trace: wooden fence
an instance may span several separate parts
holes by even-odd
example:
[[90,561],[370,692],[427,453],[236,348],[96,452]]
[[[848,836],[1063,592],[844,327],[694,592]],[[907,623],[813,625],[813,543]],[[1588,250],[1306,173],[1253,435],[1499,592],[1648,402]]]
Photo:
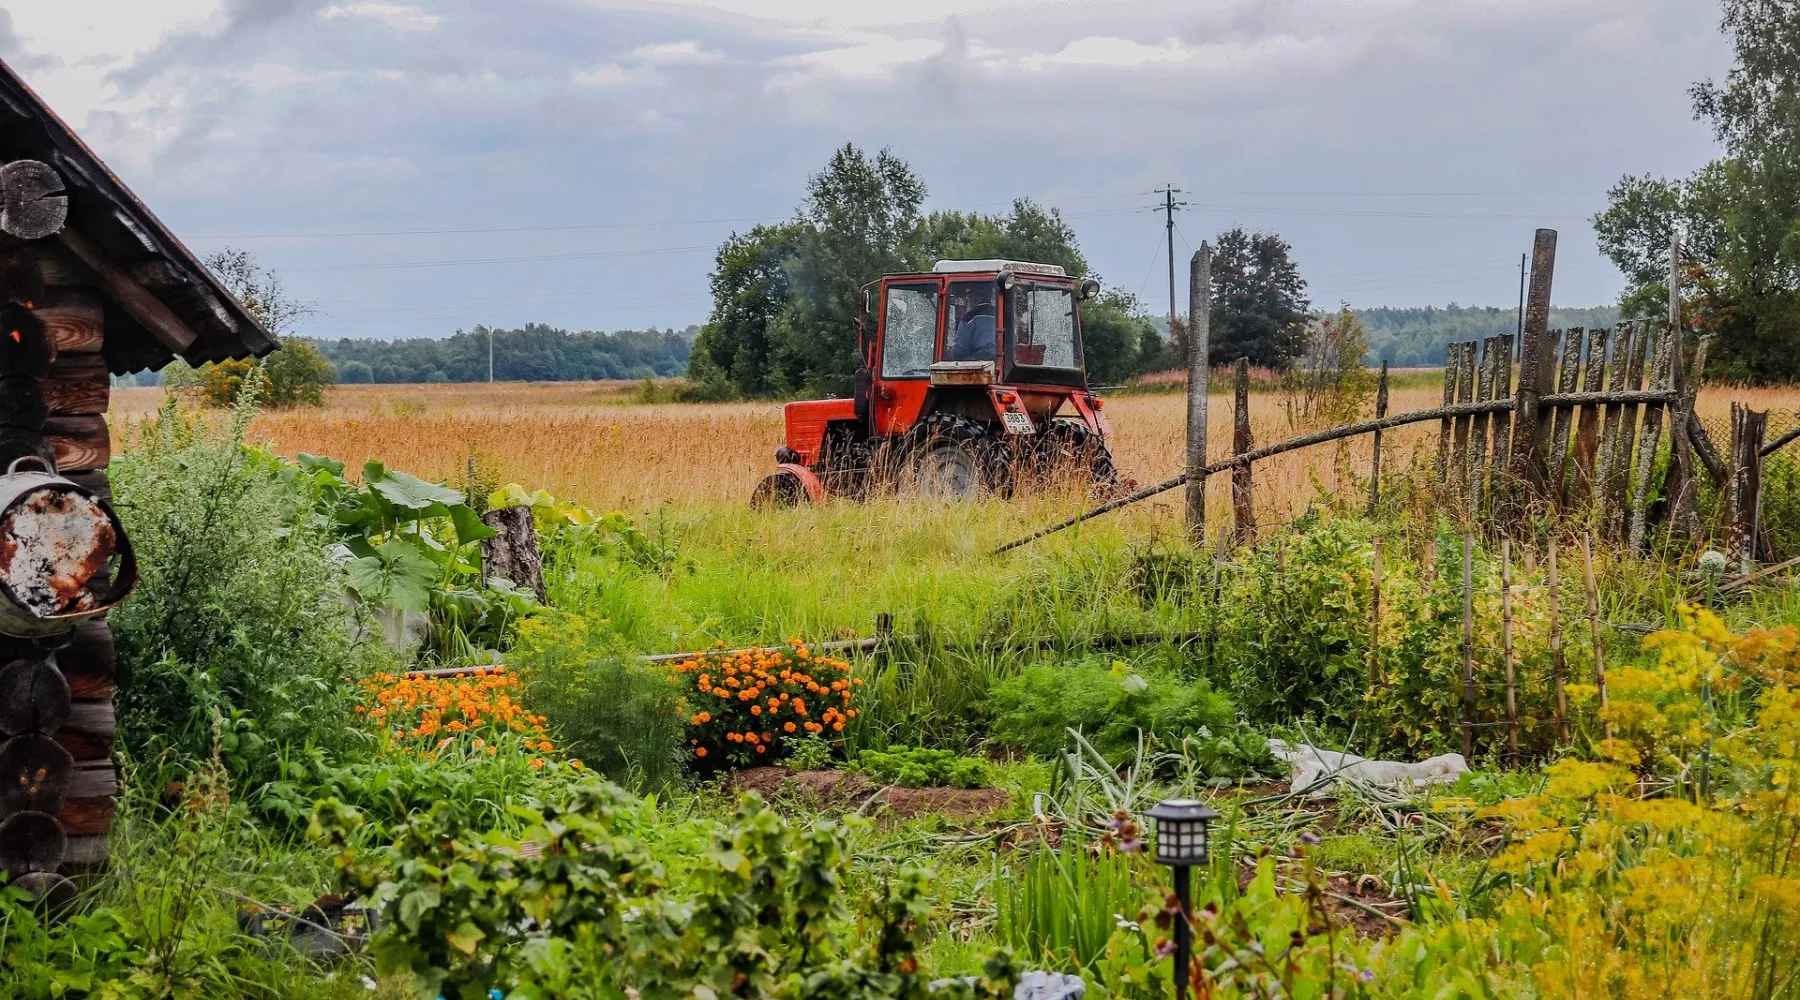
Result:
[[[1730,458],[1721,456],[1693,411],[1707,352],[1706,337],[1684,353],[1679,332],[1660,322],[1630,321],[1611,328],[1527,331],[1514,360],[1514,335],[1447,344],[1442,406],[1389,415],[1387,366],[1380,371],[1374,418],[1258,446],[1250,433],[1248,362],[1236,364],[1233,449],[1227,456],[1089,510],[995,549],[997,555],[1092,518],[1215,474],[1230,472],[1234,532],[1241,545],[1255,542],[1253,495],[1255,463],[1298,449],[1365,435],[1372,437],[1371,509],[1379,498],[1384,430],[1433,420],[1439,424],[1437,477],[1446,501],[1496,527],[1517,526],[1532,512],[1590,511],[1603,537],[1642,552],[1650,528],[1660,524],[1685,537],[1695,532],[1696,467],[1727,495],[1726,531],[1735,566],[1747,567],[1754,556],[1762,457],[1800,436],[1800,431],[1765,446],[1766,415],[1735,406]],[[1664,429],[1670,434],[1669,459],[1656,479]]]

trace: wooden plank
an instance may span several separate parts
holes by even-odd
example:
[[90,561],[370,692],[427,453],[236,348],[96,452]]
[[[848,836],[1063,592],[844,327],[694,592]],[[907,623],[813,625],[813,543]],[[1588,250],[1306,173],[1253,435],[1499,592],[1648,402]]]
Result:
[[53,735],[53,739],[64,747],[76,761],[103,759],[110,757],[116,728],[116,717],[111,699],[85,699],[72,702],[69,721]]
[[186,351],[197,339],[197,335],[165,304],[111,259],[109,255],[74,227],[66,227],[55,238],[94,273],[102,289],[129,315],[143,325],[156,341],[170,351],[179,354]]
[[68,867],[85,868],[104,864],[107,859],[109,850],[109,837],[105,835],[98,836],[76,837],[67,838],[66,845],[62,858],[63,866]]
[[[1672,457],[1668,476],[1665,481],[1665,495],[1669,501],[1668,518],[1672,531],[1680,538],[1692,537],[1698,532],[1696,464],[1706,462],[1700,451],[1701,445],[1692,431],[1697,394],[1703,382],[1707,355],[1712,337],[1706,334],[1695,342],[1692,364],[1682,381],[1679,405],[1671,414]],[[1674,360],[1675,371],[1680,372],[1683,361],[1678,352]]]
[[[1560,506],[1565,499],[1570,433],[1574,408],[1567,406],[1557,406],[1554,411],[1551,449],[1547,457],[1548,487],[1550,497],[1553,503]],[[1575,392],[1579,371],[1584,329],[1577,327],[1567,331],[1563,338],[1557,386],[1560,393]]]
[[96,470],[105,468],[111,458],[110,435],[103,415],[78,415],[52,416],[45,422],[44,435],[53,452],[58,470],[63,472]]
[[104,619],[91,619],[75,627],[68,645],[54,652],[56,663],[69,685],[71,696],[77,699],[109,699],[113,696],[116,670],[116,649],[110,627]]
[[[1618,441],[1624,406],[1620,404],[1608,403],[1603,414],[1595,499],[1601,521],[1605,519],[1612,494],[1611,485],[1616,476],[1619,453]],[[1629,365],[1627,361],[1632,349],[1633,329],[1627,322],[1616,327],[1613,333],[1613,348],[1608,371],[1608,391],[1617,391],[1624,388]]]
[[94,836],[108,833],[114,818],[119,786],[116,768],[111,761],[84,761],[76,765],[68,789],[68,794],[56,816],[69,836]]
[[28,245],[39,263],[44,284],[52,289],[84,286],[92,284],[93,276],[89,270],[64,249],[53,241],[35,241]]
[[[1472,423],[1472,416],[1458,416],[1454,422],[1451,470],[1455,496],[1465,501],[1469,498],[1468,465],[1469,440]],[[1457,361],[1456,403],[1474,402],[1477,342],[1470,341],[1460,345]]]
[[[1493,432],[1492,455],[1490,465],[1490,493],[1497,494],[1505,477],[1508,457],[1510,453],[1512,411],[1500,410],[1493,415]],[[1495,400],[1509,400],[1513,394],[1513,370],[1512,361],[1515,339],[1513,334],[1502,334],[1500,338],[1500,353]]]
[[[1254,544],[1256,532],[1252,467],[1248,461],[1232,467],[1232,492],[1237,541],[1239,545],[1248,546]],[[1247,358],[1239,358],[1235,375],[1234,454],[1242,456],[1249,453],[1254,448],[1249,415],[1249,371]]]
[[[1445,350],[1444,377],[1442,405],[1448,407],[1454,403],[1457,383],[1457,373],[1461,347],[1460,343],[1447,343]],[[1438,479],[1440,487],[1447,491],[1450,486],[1448,474],[1453,421],[1447,416],[1441,419],[1438,455]]]
[[[1642,553],[1647,528],[1650,499],[1649,495],[1660,436],[1663,410],[1662,404],[1646,404],[1638,445],[1639,459],[1633,486],[1629,526],[1627,530],[1627,549],[1633,553]],[[1666,332],[1657,338],[1651,365],[1650,382],[1652,388],[1668,390],[1673,383],[1671,349],[1676,339]]]
[[[1484,413],[1474,415],[1471,425],[1471,441],[1469,461],[1470,493],[1474,512],[1483,510],[1486,501],[1485,478],[1490,416]],[[1498,336],[1484,339],[1481,343],[1481,360],[1479,364],[1475,397],[1477,401],[1491,401],[1498,376],[1496,370],[1499,359]]]
[[[1628,521],[1630,492],[1637,440],[1639,405],[1627,402],[1623,407],[1617,446],[1620,453],[1613,470],[1607,505],[1607,535],[1623,542]],[[1640,389],[1643,385],[1647,357],[1650,351],[1651,331],[1647,323],[1636,323],[1633,335],[1624,388],[1628,390]]]
[[[1383,435],[1383,429],[1377,426],[1372,435],[1371,468],[1369,510],[1369,517],[1375,517],[1379,505]],[[1375,416],[1378,420],[1386,416],[1389,403],[1389,362],[1384,360],[1379,371],[1375,407]]]
[[[1599,447],[1599,431],[1600,407],[1591,404],[1578,407],[1573,462],[1574,470],[1568,490],[1570,506],[1586,503],[1592,496],[1595,479],[1595,462]],[[1587,362],[1581,388],[1585,392],[1603,392],[1610,331],[1604,328],[1595,328],[1587,333]]]
[[103,348],[104,304],[98,293],[86,288],[57,288],[47,290],[43,298],[35,304],[34,312],[44,324],[56,352],[98,352]]
[[60,353],[51,365],[49,373],[39,380],[50,415],[82,415],[105,414],[110,402],[110,373],[104,357],[100,353]]

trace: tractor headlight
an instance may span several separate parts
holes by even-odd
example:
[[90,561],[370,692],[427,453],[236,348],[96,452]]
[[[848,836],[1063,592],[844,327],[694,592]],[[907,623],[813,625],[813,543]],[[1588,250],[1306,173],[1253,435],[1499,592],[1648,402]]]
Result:
[[1016,277],[1013,271],[1009,270],[1004,270],[999,273],[998,282],[1002,289],[1010,291],[1014,286],[1016,282]]

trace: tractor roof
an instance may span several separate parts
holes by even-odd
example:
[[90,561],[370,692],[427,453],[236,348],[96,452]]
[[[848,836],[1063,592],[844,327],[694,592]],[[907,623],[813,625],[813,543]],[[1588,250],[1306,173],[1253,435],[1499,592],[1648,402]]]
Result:
[[942,273],[994,272],[1008,270],[1018,273],[1033,274],[1062,277],[1067,275],[1063,267],[1056,265],[990,258],[970,260],[940,260],[934,265],[933,273]]

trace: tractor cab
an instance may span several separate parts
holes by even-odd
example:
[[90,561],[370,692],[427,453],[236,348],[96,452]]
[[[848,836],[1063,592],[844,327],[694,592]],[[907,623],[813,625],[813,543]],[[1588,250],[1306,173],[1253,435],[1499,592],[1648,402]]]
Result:
[[763,502],[815,501],[832,494],[862,497],[876,482],[961,499],[982,493],[1009,494],[1021,475],[1035,475],[1072,460],[1096,478],[1110,481],[1114,475],[1104,441],[1111,433],[1086,382],[1079,304],[1098,292],[1098,282],[1073,280],[1060,266],[998,259],[938,261],[931,272],[889,275],[863,286],[857,337],[860,361],[851,398],[790,403],[785,407],[786,443],[776,452],[781,470],[758,487],[756,499]]

